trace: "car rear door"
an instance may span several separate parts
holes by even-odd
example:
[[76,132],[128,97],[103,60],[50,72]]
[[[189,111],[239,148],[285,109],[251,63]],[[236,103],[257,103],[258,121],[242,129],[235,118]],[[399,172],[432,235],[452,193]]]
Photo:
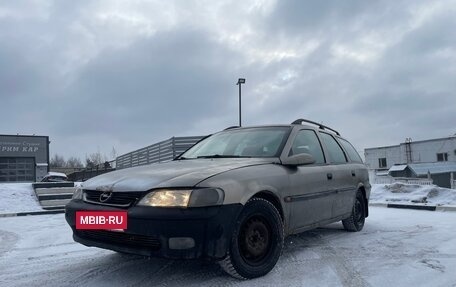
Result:
[[351,192],[346,193],[341,199],[344,203],[344,209],[347,213],[347,207],[349,212],[351,212],[351,208],[353,205],[358,187],[362,183],[360,179],[365,171],[365,167],[363,162],[361,158],[355,148],[346,140],[342,138],[338,137],[336,138],[344,150],[345,150],[346,154],[349,159],[348,167],[351,177],[351,181],[350,185],[353,187]]
[[333,183],[335,194],[333,197],[332,217],[334,218],[342,216],[350,213],[353,206],[356,191],[356,187],[354,179],[356,175],[354,168],[351,163],[349,163],[347,154],[333,135],[325,132],[319,132],[322,143],[328,155],[333,176]]

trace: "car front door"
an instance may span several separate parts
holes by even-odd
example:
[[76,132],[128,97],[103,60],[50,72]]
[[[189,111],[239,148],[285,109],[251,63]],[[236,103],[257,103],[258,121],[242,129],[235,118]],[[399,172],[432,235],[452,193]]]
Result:
[[322,146],[315,131],[311,129],[301,129],[295,135],[294,139],[292,139],[291,144],[285,151],[290,156],[302,153],[307,153],[313,156],[315,163],[313,164],[294,167],[287,167],[289,176],[290,186],[289,194],[285,198],[285,202],[291,205],[290,223],[291,229],[295,232],[306,229],[319,222],[331,218],[334,192],[332,169],[327,163],[323,151]]

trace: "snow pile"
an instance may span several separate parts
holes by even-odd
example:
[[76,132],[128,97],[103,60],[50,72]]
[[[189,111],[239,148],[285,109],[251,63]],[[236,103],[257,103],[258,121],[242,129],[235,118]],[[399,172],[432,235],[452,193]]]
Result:
[[38,211],[42,209],[37,199],[31,183],[1,183],[0,186],[0,214],[8,213],[23,212]]
[[392,184],[373,184],[371,192],[370,202],[375,203],[397,203],[414,204],[418,203],[422,204],[441,205],[456,205],[456,189],[451,189],[443,188],[433,185],[422,185],[398,183],[394,183]]

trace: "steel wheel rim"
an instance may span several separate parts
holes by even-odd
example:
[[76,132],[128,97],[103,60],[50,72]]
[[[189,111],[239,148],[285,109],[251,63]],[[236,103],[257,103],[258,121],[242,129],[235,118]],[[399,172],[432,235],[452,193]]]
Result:
[[258,215],[248,217],[241,226],[240,232],[238,240],[240,254],[243,260],[248,264],[253,266],[257,266],[263,263],[270,253],[272,245],[272,232],[269,224],[265,217]]

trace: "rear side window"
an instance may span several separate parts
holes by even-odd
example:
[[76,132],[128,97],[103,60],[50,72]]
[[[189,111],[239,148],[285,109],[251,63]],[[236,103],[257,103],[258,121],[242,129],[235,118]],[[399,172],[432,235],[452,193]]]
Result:
[[343,139],[339,138],[339,140],[343,147],[347,153],[351,161],[356,162],[362,163],[362,160],[358,153],[352,145],[347,141]]
[[326,147],[330,157],[332,163],[346,163],[347,161],[344,151],[342,149],[335,139],[331,136],[331,135],[324,133],[319,132],[322,140]]
[[290,151],[289,156],[303,153],[307,153],[312,155],[315,159],[315,163],[320,164],[325,163],[324,155],[319,141],[316,134],[313,130],[300,130],[296,136],[294,140]]

